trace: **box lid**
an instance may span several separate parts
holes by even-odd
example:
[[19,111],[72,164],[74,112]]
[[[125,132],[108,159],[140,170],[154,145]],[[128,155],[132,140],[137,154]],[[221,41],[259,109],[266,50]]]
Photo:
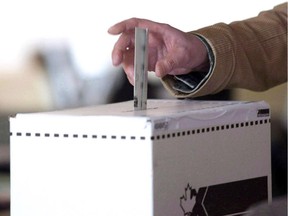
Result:
[[269,116],[269,107],[267,103],[263,101],[256,102],[238,101],[210,101],[188,100],[153,100],[151,99],[147,101],[147,110],[134,111],[132,100],[118,103],[100,105],[71,109],[46,112],[17,114],[15,117],[10,117],[11,131],[16,131],[24,128],[29,129],[37,128],[38,130],[52,128],[56,130],[63,130],[63,127],[68,127],[75,130],[80,130],[84,128],[87,130],[97,127],[101,130],[111,130],[136,131],[149,129],[154,131],[171,130],[175,130],[189,128],[196,128],[228,122],[240,122],[253,120]]

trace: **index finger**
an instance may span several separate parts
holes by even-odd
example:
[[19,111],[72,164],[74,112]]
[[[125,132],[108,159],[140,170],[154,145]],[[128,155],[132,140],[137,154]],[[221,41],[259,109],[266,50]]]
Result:
[[160,27],[159,29],[159,24],[162,25],[161,23],[157,23],[146,19],[132,18],[125,20],[118,23],[112,26],[108,29],[108,33],[115,35],[119,34],[126,31],[133,30],[137,27],[144,28],[148,28],[150,32],[151,31],[160,31],[161,29]]

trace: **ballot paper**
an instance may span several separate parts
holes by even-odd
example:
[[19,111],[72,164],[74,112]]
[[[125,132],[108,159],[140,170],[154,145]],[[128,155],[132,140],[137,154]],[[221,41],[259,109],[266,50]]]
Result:
[[156,100],[147,100],[147,109],[135,111],[133,107],[134,100],[117,103],[50,112],[18,114],[10,119],[11,171],[11,216],[112,216],[150,216],[219,215],[243,215],[251,205],[262,201],[268,203],[272,200],[271,184],[270,108],[264,101],[255,102],[233,101]]
[[146,109],[147,105],[147,101],[148,81],[148,29],[145,29],[136,27],[135,30],[135,43],[134,70],[134,109],[137,110],[142,110]]

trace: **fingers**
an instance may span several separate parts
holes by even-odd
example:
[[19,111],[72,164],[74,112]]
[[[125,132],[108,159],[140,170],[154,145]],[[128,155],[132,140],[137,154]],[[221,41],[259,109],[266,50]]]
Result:
[[129,81],[133,86],[134,84],[134,50],[133,52],[131,51],[127,51],[124,56],[123,62],[122,64],[123,70],[124,70]]
[[132,19],[125,20],[116,24],[112,26],[108,29],[108,33],[112,34],[113,35],[117,35],[122,33],[126,31],[134,29],[136,26],[137,28],[137,23],[138,23],[136,18],[130,18]]
[[127,78],[130,84],[134,86],[134,75],[133,77],[127,76]]
[[169,54],[164,58],[162,60],[158,61],[156,65],[155,72],[156,76],[161,77],[166,76],[164,75],[170,74],[173,70],[177,69],[179,62],[178,63],[174,56],[175,54],[173,53],[174,54],[172,57],[171,54]]
[[134,69],[132,65],[127,65],[123,64],[123,68],[126,74],[128,81],[129,79],[130,84],[134,86]]
[[113,35],[117,35],[122,33],[126,31],[134,30],[136,26],[137,27],[144,28],[149,28],[149,31],[157,31],[157,32],[161,31],[161,28],[159,28],[159,25],[164,26],[163,24],[159,23],[144,19],[135,18],[132,18],[125,20],[116,24],[112,26],[108,29],[108,33],[112,34]]
[[148,67],[150,71],[155,71],[157,77],[162,77],[174,70],[178,67],[179,63],[172,57],[178,53],[172,52],[173,56],[169,56],[169,49],[167,54],[167,47],[166,42],[168,41],[169,48],[171,45],[170,40],[171,36],[179,34],[175,29],[166,24],[158,23],[149,20],[134,18],[132,18],[118,23],[112,26],[108,29],[108,33],[115,35],[121,34],[116,42],[112,51],[112,62],[114,66],[122,65],[125,72],[129,81],[133,86],[134,82],[134,62],[130,59],[133,59],[134,51],[134,44],[135,40],[134,33],[135,27],[145,28],[149,29],[149,65]]
[[126,52],[133,52],[134,46],[134,37],[131,37],[130,33],[126,32],[128,33],[123,33],[116,42],[112,51],[112,62],[114,66],[116,66],[120,65],[123,61],[123,56],[124,56]]
[[156,66],[155,71],[156,76],[161,77],[159,78],[163,77],[168,74],[171,75],[177,75],[184,74],[188,73],[192,71],[192,69],[188,67],[185,67],[184,63],[178,60],[174,56],[170,56],[168,55],[167,57],[157,62]]

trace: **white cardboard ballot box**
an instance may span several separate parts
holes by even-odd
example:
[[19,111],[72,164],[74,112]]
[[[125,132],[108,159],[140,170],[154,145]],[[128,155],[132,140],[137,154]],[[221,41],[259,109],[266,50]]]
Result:
[[10,118],[11,160],[11,216],[18,216],[168,216],[177,216],[240,215],[246,212],[248,207],[261,201],[271,202],[271,196],[270,118],[269,106],[264,102],[174,100],[147,100],[147,110],[133,111],[133,101],[67,110],[41,113],[19,114]]

